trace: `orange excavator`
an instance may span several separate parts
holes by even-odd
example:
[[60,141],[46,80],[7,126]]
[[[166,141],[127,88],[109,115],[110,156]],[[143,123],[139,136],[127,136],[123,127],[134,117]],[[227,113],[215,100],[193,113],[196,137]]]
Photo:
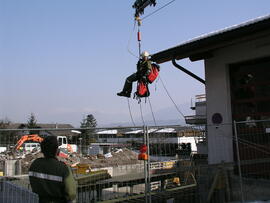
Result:
[[16,151],[17,150],[22,146],[24,142],[29,141],[39,142],[39,143],[43,141],[43,137],[42,139],[38,134],[34,134],[30,135],[25,135],[21,137],[18,141],[15,146]]
[[[18,141],[15,146],[15,150],[19,150],[22,145],[27,141],[32,141],[40,143],[43,141],[43,138],[41,137],[37,134],[33,134],[29,135],[23,135]],[[60,157],[66,158],[70,155],[68,154],[73,152],[73,150],[70,144],[66,144],[68,146],[61,147],[62,145],[63,139],[67,143],[67,138],[64,136],[58,136],[58,143],[61,139],[61,143],[59,143],[61,146],[59,147],[59,151],[57,155]],[[67,150],[67,151],[65,150],[66,148]]]

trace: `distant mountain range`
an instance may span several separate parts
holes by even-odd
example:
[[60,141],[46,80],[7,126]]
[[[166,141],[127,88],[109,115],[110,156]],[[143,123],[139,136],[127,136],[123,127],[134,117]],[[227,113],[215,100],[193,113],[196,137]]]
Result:
[[[143,117],[143,118],[145,125],[154,126],[156,121],[156,125],[186,125],[183,117],[174,106],[170,107],[161,109],[155,112],[153,112],[154,114],[154,118],[153,117],[152,113],[146,113]],[[130,118],[128,121],[124,122],[113,122],[99,125],[99,127],[109,127],[130,126],[134,126]],[[179,109],[183,115],[193,115],[194,113],[190,108],[190,104],[186,103],[179,106],[178,110]],[[143,124],[142,118],[140,116],[133,119],[136,126],[142,126]],[[155,117],[155,123],[154,120]]]
[[[174,119],[170,119],[172,120],[156,120],[156,125],[160,126],[175,125],[186,125],[184,120],[178,119],[180,120]],[[107,125],[101,126],[99,127],[118,127],[133,126],[133,123],[131,122],[115,122],[117,123],[112,123]],[[145,120],[145,125],[151,126],[155,126],[155,122],[152,120]],[[135,125],[138,126],[142,126],[143,124],[143,122],[142,121],[136,122],[135,120]]]

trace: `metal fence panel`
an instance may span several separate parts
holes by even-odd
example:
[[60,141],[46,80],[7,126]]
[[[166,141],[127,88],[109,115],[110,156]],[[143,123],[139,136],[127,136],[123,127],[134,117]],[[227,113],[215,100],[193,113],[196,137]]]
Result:
[[26,203],[24,202],[33,203],[37,203],[39,202],[38,195],[25,188],[19,186],[15,184],[8,181],[2,180],[0,180],[0,202],[5,203]]
[[264,120],[257,121],[253,121],[235,122],[235,131],[236,141],[235,148],[238,152],[236,158],[238,165],[238,170],[234,172],[239,176],[242,189],[242,197],[243,201],[247,201],[258,200],[270,200],[270,194],[269,190],[270,182],[270,131],[270,121]]
[[[270,199],[268,194],[269,182],[269,145],[270,121],[253,121],[252,123],[238,122],[229,125],[232,129],[234,125],[234,134],[211,137],[211,145],[216,145],[221,158],[227,156],[226,152],[234,155],[234,161],[208,165],[208,140],[206,129],[214,126],[150,126],[84,129],[27,129],[0,130],[0,175],[11,177],[15,180],[25,183],[25,190],[31,189],[28,182],[20,178],[23,174],[27,174],[29,166],[34,159],[42,156],[39,148],[31,145],[32,141],[28,141],[28,145],[23,145],[16,149],[18,140],[30,131],[44,137],[52,134],[61,138],[62,152],[69,156],[59,158],[71,166],[74,176],[78,183],[77,202],[185,202],[189,203],[202,202],[232,202],[246,200],[262,200]],[[148,160],[139,160],[140,148],[144,143],[147,147]],[[220,146],[223,140],[232,143],[233,151],[229,152],[225,146]],[[13,201],[10,194],[7,198]],[[16,181],[11,181],[13,185]]]

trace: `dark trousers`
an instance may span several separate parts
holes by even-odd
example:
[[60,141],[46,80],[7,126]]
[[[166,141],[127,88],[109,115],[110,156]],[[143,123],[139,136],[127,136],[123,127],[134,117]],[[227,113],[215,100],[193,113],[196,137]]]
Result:
[[134,73],[132,74],[126,78],[126,80],[122,91],[130,94],[132,91],[132,83],[138,80],[139,79],[138,74],[139,73]]

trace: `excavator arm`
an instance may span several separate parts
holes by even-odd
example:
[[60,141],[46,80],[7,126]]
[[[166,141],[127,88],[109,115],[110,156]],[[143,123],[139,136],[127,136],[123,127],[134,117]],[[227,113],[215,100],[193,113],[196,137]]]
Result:
[[15,148],[17,150],[22,146],[24,142],[28,141],[32,141],[39,142],[39,143],[43,141],[43,137],[42,139],[39,135],[35,134],[31,134],[33,135],[26,135],[22,136],[18,142],[16,143]]

